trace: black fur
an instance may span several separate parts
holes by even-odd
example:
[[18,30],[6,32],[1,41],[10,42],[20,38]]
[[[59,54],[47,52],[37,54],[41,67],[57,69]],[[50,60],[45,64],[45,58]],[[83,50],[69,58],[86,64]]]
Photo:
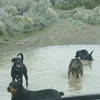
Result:
[[[9,91],[7,92],[11,92],[12,96],[12,99],[10,100],[54,100],[62,98],[60,97],[64,95],[64,93],[62,92],[58,92],[57,90],[51,89],[47,89],[43,90],[35,91],[26,90],[22,85],[22,83],[21,85],[18,81],[14,81],[10,83],[9,86],[7,90]],[[12,89],[16,90],[13,92]]]
[[[26,85],[28,85],[28,80],[27,69],[24,63],[23,64],[23,60],[24,58],[22,53],[20,53],[16,56],[21,56],[21,58],[17,57],[16,58],[12,58],[11,62],[12,61],[14,63],[12,67],[11,72],[12,81],[16,80],[15,79],[21,83],[22,85],[23,83],[23,74],[25,77],[26,81]],[[21,67],[17,67],[17,65],[19,66]]]
[[79,58],[82,60],[87,60],[92,61],[93,60],[92,55],[92,54],[94,51],[95,50],[91,51],[90,55],[86,49],[81,49],[83,50],[79,50],[76,52],[76,56],[74,57]]
[[77,78],[79,78],[80,74],[82,77],[83,73],[83,66],[80,60],[76,58],[74,59],[72,59],[69,66],[68,72],[68,76],[70,79],[71,74]]
[[65,97],[57,100],[100,100],[100,94],[93,94],[89,95],[83,95],[75,96]]

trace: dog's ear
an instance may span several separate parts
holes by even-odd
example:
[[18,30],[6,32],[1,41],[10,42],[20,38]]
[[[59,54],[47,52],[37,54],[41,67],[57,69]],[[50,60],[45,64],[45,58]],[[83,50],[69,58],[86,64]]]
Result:
[[11,62],[15,62],[15,58],[13,58],[12,57]]

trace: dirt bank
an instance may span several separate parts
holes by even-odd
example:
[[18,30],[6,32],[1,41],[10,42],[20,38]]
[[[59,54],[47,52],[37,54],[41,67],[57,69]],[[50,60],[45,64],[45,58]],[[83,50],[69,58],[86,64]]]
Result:
[[7,44],[0,45],[0,52],[7,52],[7,51],[23,49],[34,46],[44,46],[57,45],[61,45],[78,44],[99,44],[100,42],[100,26],[93,26],[82,23],[82,22],[70,19],[61,19],[59,20],[53,25],[48,29],[47,29],[44,31],[37,33],[39,34],[34,34],[28,37],[26,37],[23,39],[16,41],[16,40],[11,43]]

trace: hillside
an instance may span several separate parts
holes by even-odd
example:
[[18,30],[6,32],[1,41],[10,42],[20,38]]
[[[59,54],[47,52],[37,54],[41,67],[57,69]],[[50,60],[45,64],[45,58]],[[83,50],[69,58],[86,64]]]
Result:
[[94,26],[83,23],[83,22],[71,19],[61,19],[59,20],[51,26],[48,28],[44,30],[46,31],[41,31],[36,34],[33,34],[28,37],[26,37],[22,39],[17,41],[18,40],[13,40],[13,43],[2,45],[0,45],[0,52],[15,50],[25,49],[26,48],[35,46],[34,47],[46,46],[59,45],[63,45],[80,44],[99,44],[100,42],[100,30],[99,26]]

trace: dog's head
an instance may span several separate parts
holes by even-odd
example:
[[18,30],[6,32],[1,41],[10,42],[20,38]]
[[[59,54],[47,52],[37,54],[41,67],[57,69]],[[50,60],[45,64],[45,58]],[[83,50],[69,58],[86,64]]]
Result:
[[19,68],[21,67],[22,59],[17,57],[16,58],[12,58],[11,62],[13,62],[16,67]]
[[24,89],[21,83],[16,81],[14,81],[10,83],[7,89],[8,91],[9,92],[14,95],[17,93],[22,93],[20,92]]
[[74,74],[80,73],[78,72],[81,70],[83,70],[83,66],[80,60],[81,59],[74,58],[76,59],[72,59],[71,62],[70,66],[71,64],[70,68],[71,70],[70,71]]

